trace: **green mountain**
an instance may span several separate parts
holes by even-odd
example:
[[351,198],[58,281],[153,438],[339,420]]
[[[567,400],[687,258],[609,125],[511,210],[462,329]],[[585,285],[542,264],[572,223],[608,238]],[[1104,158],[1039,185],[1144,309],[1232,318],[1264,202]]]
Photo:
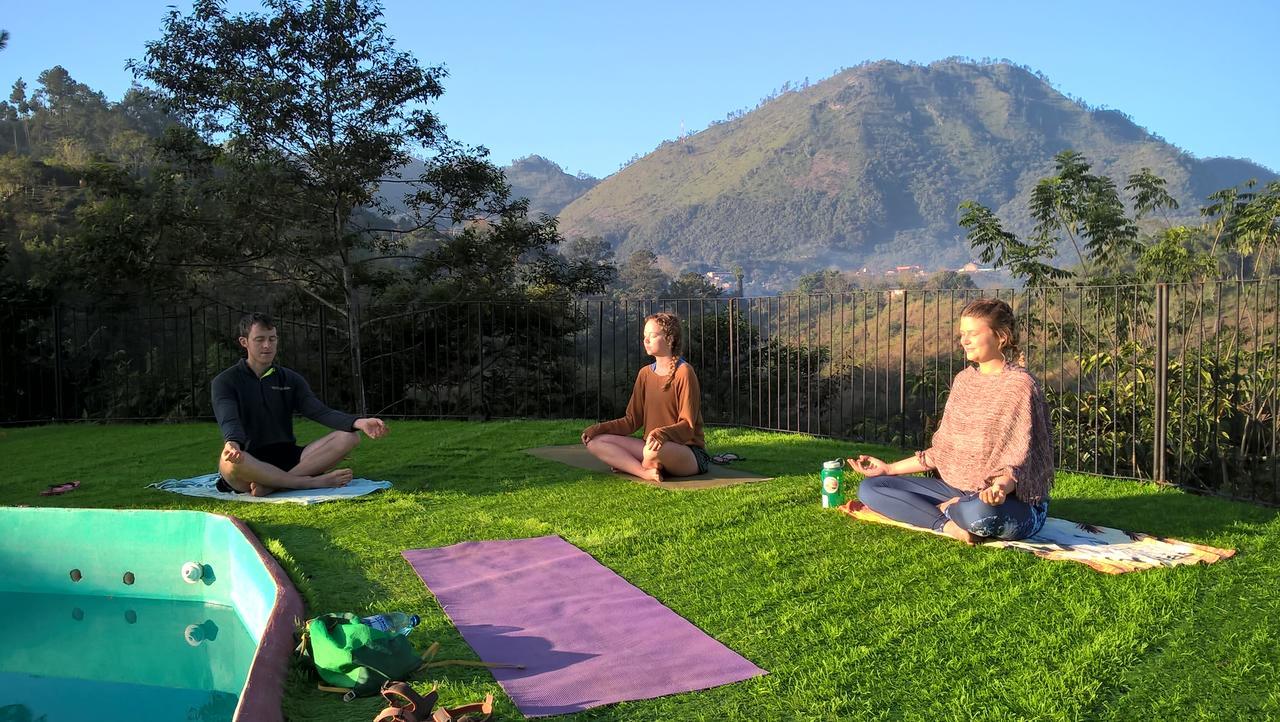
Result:
[[[572,201],[599,183],[599,179],[586,175],[570,175],[557,164],[538,155],[531,155],[517,160],[502,169],[511,187],[510,198],[526,198],[530,200],[529,217],[536,218],[541,214],[555,216]],[[406,191],[400,186],[390,186],[379,194],[393,216],[405,212],[405,206],[400,196]],[[400,170],[400,178],[417,178],[424,172],[425,164],[416,158]]]
[[1123,182],[1129,174],[1147,166],[1163,177],[1188,218],[1194,218],[1206,194],[1251,178],[1271,180],[1276,174],[1247,160],[1197,159],[1142,128],[1117,110],[1093,109],[1056,91],[1043,76],[1008,63],[984,64],[948,60],[923,66],[884,61],[849,69],[813,85],[786,91],[754,109],[676,141],[668,141],[589,190],[561,211],[561,230],[567,235],[600,235],[612,243],[620,257],[646,247],[680,265],[696,269],[742,265],[758,288],[778,287],[799,274],[823,268],[885,268],[916,263],[928,270],[957,267],[973,259],[958,223],[957,205],[970,198],[995,209],[1011,231],[1021,234],[1031,230],[1025,200],[1036,181],[1050,173],[1053,154],[1069,148],[1083,153],[1095,169]]
[[510,185],[512,198],[528,198],[530,202],[530,217],[536,217],[540,214],[558,215],[564,207],[599,183],[599,179],[585,175],[570,175],[557,164],[538,155],[531,155],[515,161],[502,169]]

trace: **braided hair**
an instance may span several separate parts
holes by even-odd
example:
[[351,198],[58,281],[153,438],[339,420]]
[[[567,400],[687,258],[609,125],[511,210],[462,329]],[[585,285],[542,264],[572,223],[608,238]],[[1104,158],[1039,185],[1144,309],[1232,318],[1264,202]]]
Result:
[[664,391],[669,390],[673,380],[682,348],[682,334],[679,317],[674,314],[666,312],[652,313],[644,319],[645,323],[653,322],[657,324],[663,334],[668,338],[671,347],[670,368],[663,387]]

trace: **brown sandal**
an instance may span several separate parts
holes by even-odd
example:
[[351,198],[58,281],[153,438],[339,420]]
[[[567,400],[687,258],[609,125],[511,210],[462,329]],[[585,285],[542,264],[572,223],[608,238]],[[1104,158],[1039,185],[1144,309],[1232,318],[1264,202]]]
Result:
[[492,714],[493,702],[492,694],[487,695],[484,701],[452,708],[435,708],[439,692],[434,688],[425,696],[417,694],[407,683],[398,681],[387,681],[382,687],[381,694],[389,705],[376,716],[373,722],[486,722]]
[[435,687],[425,696],[417,694],[408,683],[397,681],[386,681],[381,688],[381,694],[387,701],[389,706],[381,711],[373,722],[426,722],[431,719],[438,697]]
[[433,713],[432,722],[486,722],[491,718],[493,707],[493,694],[488,694],[483,702],[469,704],[451,708],[440,708]]

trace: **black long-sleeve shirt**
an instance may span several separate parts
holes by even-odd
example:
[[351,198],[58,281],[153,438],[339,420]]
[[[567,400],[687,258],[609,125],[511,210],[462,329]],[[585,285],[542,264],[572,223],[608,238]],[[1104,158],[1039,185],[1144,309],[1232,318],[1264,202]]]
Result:
[[273,364],[260,379],[243,359],[219,374],[211,384],[214,413],[226,441],[236,441],[244,451],[279,443],[296,443],[293,427],[293,416],[295,412],[335,430],[354,431],[353,424],[359,417],[329,408],[314,393],[304,378],[293,370]]

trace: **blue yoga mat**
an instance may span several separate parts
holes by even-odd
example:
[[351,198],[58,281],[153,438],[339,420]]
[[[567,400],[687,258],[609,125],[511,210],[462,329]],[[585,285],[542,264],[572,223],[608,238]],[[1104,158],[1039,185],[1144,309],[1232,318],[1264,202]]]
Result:
[[213,498],[227,501],[308,504],[359,497],[392,486],[390,481],[376,481],[360,478],[354,479],[345,486],[310,490],[305,489],[280,491],[261,497],[239,493],[219,491],[215,486],[219,476],[217,472],[185,479],[172,479],[147,485],[148,487],[195,497]]

